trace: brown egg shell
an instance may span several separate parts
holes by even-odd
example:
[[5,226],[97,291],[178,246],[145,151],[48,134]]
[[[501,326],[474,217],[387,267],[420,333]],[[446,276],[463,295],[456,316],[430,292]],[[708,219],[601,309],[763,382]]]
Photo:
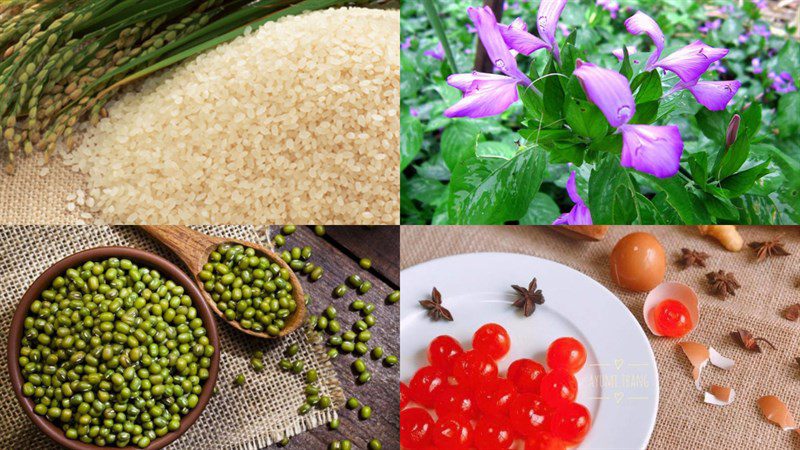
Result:
[[776,396],[764,396],[757,400],[759,408],[766,419],[774,423],[786,431],[798,428],[797,427],[795,420],[785,404]]
[[696,293],[690,286],[677,282],[663,282],[648,293],[643,306],[643,316],[646,324],[650,332],[657,336],[664,336],[656,331],[651,313],[654,308],[663,301],[670,299],[678,301],[688,309],[692,325],[687,335],[691,333],[696,327],[699,322],[699,301]]
[[645,292],[654,288],[663,281],[666,268],[666,254],[658,240],[652,234],[641,232],[635,232],[627,235],[617,242],[610,256],[610,269],[612,281],[619,286],[632,291]]

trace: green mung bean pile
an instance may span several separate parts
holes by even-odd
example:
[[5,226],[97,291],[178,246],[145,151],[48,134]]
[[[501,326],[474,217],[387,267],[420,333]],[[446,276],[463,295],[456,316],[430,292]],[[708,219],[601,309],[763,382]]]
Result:
[[23,394],[35,401],[34,411],[61,427],[68,438],[100,446],[147,446],[155,439],[179,428],[182,417],[198,404],[215,349],[210,343],[204,324],[183,287],[163,277],[158,271],[137,265],[126,259],[111,258],[98,262],[90,261],[68,270],[52,282],[31,305],[25,320],[19,360],[24,383],[22,387]]
[[278,336],[297,307],[296,302],[292,296],[293,287],[290,282],[290,271],[262,255],[258,255],[255,249],[238,244],[223,243],[210,254],[208,263],[204,265],[198,276],[216,304],[227,320],[238,322],[242,328],[258,332],[265,332],[271,336]]

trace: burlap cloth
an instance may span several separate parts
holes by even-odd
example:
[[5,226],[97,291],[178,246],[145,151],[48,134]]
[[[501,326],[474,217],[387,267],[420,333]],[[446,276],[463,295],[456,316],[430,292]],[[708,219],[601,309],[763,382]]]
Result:
[[67,196],[71,194],[75,195],[79,190],[87,191],[87,184],[84,175],[70,171],[56,156],[47,164],[43,166],[43,154],[36,154],[29,157],[17,158],[13,176],[0,170],[0,224],[52,224],[75,225],[80,220],[86,223],[95,223],[93,218],[81,217],[82,208],[77,208],[73,211],[67,211]]
[[[775,394],[786,403],[795,417],[800,417],[800,368],[793,358],[800,356],[800,323],[787,321],[779,315],[786,305],[800,302],[800,290],[794,286],[800,279],[800,227],[739,227],[746,242],[761,241],[785,232],[786,249],[794,254],[757,263],[752,250],[747,247],[739,253],[728,253],[714,241],[700,236],[695,227],[645,227],[647,231],[657,236],[667,252],[668,264],[666,279],[685,283],[697,289],[701,305],[700,323],[688,338],[714,347],[724,355],[734,359],[737,365],[729,372],[710,367],[703,371],[702,383],[707,388],[711,383],[731,387],[737,392],[734,403],[723,408],[702,403],[700,394],[693,385],[690,366],[675,340],[655,337],[647,332],[657,360],[661,393],[656,425],[649,445],[650,449],[689,449],[800,448],[799,433],[785,432],[763,418],[756,404],[758,397]],[[646,294],[623,291],[610,281],[608,257],[615,243],[623,236],[642,227],[612,227],[603,241],[595,243],[579,242],[564,237],[545,227],[432,227],[404,226],[401,230],[401,268],[452,254],[492,251],[530,254],[559,262],[583,272],[612,290],[633,313],[642,325],[642,305]],[[743,287],[725,302],[708,294],[704,273],[719,269],[733,272]],[[745,328],[775,344],[779,350],[767,348],[760,354],[742,350],[728,334],[736,328]],[[695,267],[681,271],[674,262],[683,246],[710,253],[706,269]]]
[[[302,330],[274,342],[252,338],[217,320],[221,344],[220,369],[217,384],[219,391],[210,401],[197,422],[180,438],[168,447],[174,449],[232,449],[251,450],[263,448],[287,436],[291,436],[327,422],[338,415],[333,407],[323,411],[315,410],[300,418],[296,411],[305,399],[303,392],[305,384],[302,376],[282,372],[277,365],[286,347],[295,342],[301,347],[297,357],[305,360],[307,369],[316,369],[319,375],[321,391],[326,395],[331,395],[337,408],[343,404],[344,396],[331,363],[323,358],[323,347],[308,342]],[[50,265],[75,252],[97,246],[125,245],[155,252],[180,265],[179,261],[165,248],[151,239],[138,229],[130,227],[71,226],[67,227],[14,226],[0,228],[0,330],[4,336],[8,336],[11,320],[19,299],[32,282]],[[22,411],[12,391],[8,372],[3,369],[0,373],[0,449],[38,449],[55,448],[54,444],[32,424]],[[199,229],[209,234],[257,242],[264,236],[251,227],[205,227]],[[249,365],[250,354],[257,349],[264,351],[265,370],[257,374]],[[236,388],[232,382],[238,373],[246,374],[246,384]],[[2,364],[7,360],[7,342],[2,342]]]

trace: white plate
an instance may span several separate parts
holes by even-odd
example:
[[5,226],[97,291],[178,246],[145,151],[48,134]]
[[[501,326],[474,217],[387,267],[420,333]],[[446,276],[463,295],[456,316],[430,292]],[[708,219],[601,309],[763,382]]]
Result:
[[[597,282],[576,270],[551,261],[524,255],[504,253],[475,253],[436,259],[401,271],[401,379],[407,382],[417,369],[427,364],[426,354],[428,343],[437,335],[448,334],[459,340],[465,348],[470,348],[473,332],[485,323],[496,322],[505,327],[512,339],[511,352],[498,364],[502,374],[512,361],[523,357],[532,358],[544,364],[546,349],[553,340],[563,336],[573,336],[584,344],[587,350],[587,363],[577,375],[579,386],[578,401],[590,410],[593,420],[592,428],[580,449],[640,449],[646,447],[655,423],[659,393],[657,369],[652,350],[638,322],[617,297]],[[516,297],[511,284],[526,286],[534,276],[545,297],[545,304],[537,306],[535,313],[527,319],[511,304]],[[417,301],[428,298],[433,286],[441,292],[444,306],[454,315],[454,322],[431,321]]]

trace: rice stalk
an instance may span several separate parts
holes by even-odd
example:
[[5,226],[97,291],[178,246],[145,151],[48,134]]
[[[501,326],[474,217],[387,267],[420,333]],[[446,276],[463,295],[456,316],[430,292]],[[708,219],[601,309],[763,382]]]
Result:
[[0,158],[4,153],[7,160],[6,171],[12,171],[16,156],[44,150],[46,158],[52,155],[61,139],[71,146],[75,127],[85,119],[96,123],[105,112],[104,106],[121,87],[244,34],[246,30],[291,14],[349,4],[381,3],[374,0],[232,0],[0,0]]

